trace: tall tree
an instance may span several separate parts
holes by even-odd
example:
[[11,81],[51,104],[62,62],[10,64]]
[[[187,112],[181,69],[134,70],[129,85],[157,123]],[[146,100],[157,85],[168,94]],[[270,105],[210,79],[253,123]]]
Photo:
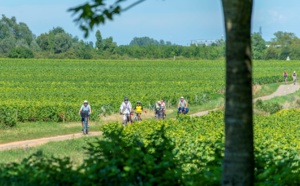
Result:
[[2,14],[2,18],[0,20],[0,53],[6,54],[11,50],[16,47],[27,48],[29,48],[30,43],[34,40],[33,34],[26,24],[21,22],[17,24],[16,17],[8,18],[3,15]]
[[109,52],[113,54],[115,53],[115,51],[117,44],[114,42],[112,37],[110,37],[103,40],[103,50]]
[[96,35],[96,47],[99,51],[103,50],[104,45],[102,37],[100,30],[97,30],[96,33],[95,37]]
[[264,40],[259,33],[253,33],[251,39],[252,37],[252,44],[253,50],[252,48],[253,54],[253,59],[256,59],[260,60],[264,58],[264,54],[266,47],[265,41]]
[[252,72],[251,49],[251,38],[250,34],[251,28],[252,0],[222,0],[226,35],[226,84],[225,137],[225,155],[223,165],[222,185],[254,185],[254,149],[253,144],[252,91]]
[[297,38],[294,33],[292,33],[279,31],[274,33],[275,38],[272,38],[272,44],[275,45],[281,45],[282,47],[286,47],[290,45],[295,38]]

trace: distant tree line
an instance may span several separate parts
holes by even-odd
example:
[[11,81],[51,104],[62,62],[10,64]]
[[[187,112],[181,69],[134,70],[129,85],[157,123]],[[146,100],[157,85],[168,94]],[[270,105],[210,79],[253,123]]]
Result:
[[270,40],[272,41],[267,42],[263,40],[263,39],[259,33],[253,33],[252,36],[252,40],[253,58],[256,59],[262,59],[266,60],[273,59],[285,60],[289,57],[291,59],[300,59],[300,39],[293,33],[279,31],[275,33],[274,34],[275,37]]
[[[210,44],[191,44],[188,46],[184,46],[173,44],[169,41],[157,40],[147,37],[136,37],[127,45],[122,45],[118,46],[116,42],[110,37],[103,39],[100,31],[98,29],[95,35],[96,39],[95,43],[82,41],[77,36],[73,36],[60,27],[56,27],[50,30],[46,33],[43,33],[38,36],[34,35],[27,25],[23,22],[18,23],[15,17],[9,18],[3,15],[0,21],[0,57],[21,58],[69,58],[73,59],[77,58],[82,59],[129,59],[133,58],[138,59],[168,59],[179,58],[208,59],[212,60],[225,58],[225,41],[220,39]],[[282,32],[279,31],[274,34],[275,38],[268,42],[264,41],[259,33],[252,33],[253,58],[266,60],[271,59],[286,59],[288,55],[292,59],[300,59],[300,39],[292,33]]]

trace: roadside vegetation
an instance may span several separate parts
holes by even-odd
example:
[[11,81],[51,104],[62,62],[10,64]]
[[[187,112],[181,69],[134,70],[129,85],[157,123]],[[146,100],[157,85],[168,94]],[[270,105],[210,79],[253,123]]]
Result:
[[[119,123],[104,124],[101,128],[104,137],[97,140],[93,138],[85,138],[60,142],[53,142],[34,149],[30,152],[38,150],[34,155],[28,156],[27,149],[0,152],[1,157],[7,157],[9,152],[12,158],[0,166],[0,184],[42,184],[46,185],[58,183],[62,184],[89,185],[93,183],[106,184],[113,183],[117,185],[136,182],[166,185],[180,183],[187,185],[203,184],[212,185],[218,185],[220,181],[221,169],[224,148],[223,113],[218,111],[202,117],[180,117],[176,120],[152,121],[143,121],[125,128]],[[299,178],[300,168],[298,131],[300,130],[298,121],[299,110],[283,110],[269,116],[254,116],[255,130],[255,171],[256,177],[255,184],[262,185],[270,184],[289,185],[296,185],[300,182]],[[44,175],[48,175],[50,179],[44,179]],[[14,174],[18,175],[17,180]],[[8,163],[14,161],[18,163]]]

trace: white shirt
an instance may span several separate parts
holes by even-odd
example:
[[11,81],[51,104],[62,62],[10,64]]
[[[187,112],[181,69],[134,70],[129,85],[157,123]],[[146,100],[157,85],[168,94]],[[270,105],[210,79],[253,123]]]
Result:
[[132,107],[131,102],[130,104],[129,100],[127,104],[124,102],[123,101],[120,107],[120,112],[124,114],[128,114],[131,113]]

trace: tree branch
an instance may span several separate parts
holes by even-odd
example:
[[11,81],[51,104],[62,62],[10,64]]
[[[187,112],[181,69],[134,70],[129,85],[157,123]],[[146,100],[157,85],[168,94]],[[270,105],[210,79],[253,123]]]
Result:
[[79,14],[78,17],[75,17],[74,21],[78,24],[80,29],[85,32],[84,36],[86,37],[89,35],[89,31],[91,31],[94,27],[105,23],[106,20],[113,20],[113,16],[122,12],[124,12],[145,1],[147,0],[139,0],[131,4],[123,9],[121,8],[121,4],[127,0],[117,0],[111,5],[106,6],[105,0],[90,0],[93,2],[88,2],[82,5],[80,5],[76,7],[68,9],[69,12],[73,12],[73,15]]

